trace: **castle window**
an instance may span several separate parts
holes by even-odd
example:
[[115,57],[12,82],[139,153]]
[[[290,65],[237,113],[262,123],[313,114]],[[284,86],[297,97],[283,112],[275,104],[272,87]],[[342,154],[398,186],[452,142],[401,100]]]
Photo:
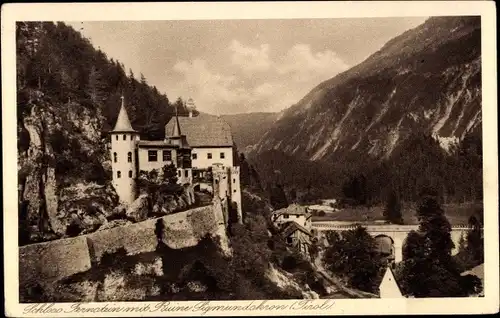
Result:
[[116,140],[118,140],[119,139],[117,134],[116,136]]
[[236,193],[236,189],[234,189],[233,192]]
[[132,172],[130,169],[128,174],[129,176],[129,178],[132,178]]
[[124,133],[123,138],[123,140],[126,140],[126,135]]
[[132,162],[132,153],[130,152],[128,152],[128,162]]
[[157,154],[157,150],[148,150],[148,161],[150,162],[154,162],[158,161]]
[[195,153],[192,154],[192,159],[197,159],[197,154]]
[[170,161],[172,160],[171,155],[171,151],[169,150],[163,150],[163,161]]
[[207,153],[207,157],[208,159],[212,159],[212,153]]
[[178,170],[178,177],[181,177],[181,172],[182,171]]
[[188,178],[189,176],[189,171],[187,170],[185,170],[185,177]]
[[117,171],[117,178],[121,178],[121,171]]
[[113,154],[115,164],[117,161],[117,153],[115,152]]
[[225,158],[225,154],[226,153],[222,152],[220,154],[220,159],[224,159]]
[[234,184],[236,180],[233,178],[233,182]]

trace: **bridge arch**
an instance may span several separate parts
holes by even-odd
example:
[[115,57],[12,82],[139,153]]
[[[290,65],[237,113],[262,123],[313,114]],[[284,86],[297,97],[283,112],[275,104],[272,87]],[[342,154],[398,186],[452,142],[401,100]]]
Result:
[[377,246],[376,248],[379,253],[383,256],[387,257],[390,262],[393,262],[395,258],[395,244],[394,240],[391,236],[384,234],[379,234],[374,236],[375,241]]

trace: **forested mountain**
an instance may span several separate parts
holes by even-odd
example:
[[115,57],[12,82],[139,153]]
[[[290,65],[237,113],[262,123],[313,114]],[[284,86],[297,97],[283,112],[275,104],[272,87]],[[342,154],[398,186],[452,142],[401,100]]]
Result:
[[[461,201],[479,199],[482,195],[482,174],[481,139],[481,22],[479,17],[435,17],[393,39],[360,64],[320,84],[296,104],[285,111],[248,155],[264,178],[275,179],[269,172],[279,169],[290,187],[308,188],[309,180],[297,183],[296,179],[331,180],[327,183],[316,182],[316,187],[332,195],[347,194],[350,183],[363,188],[379,201],[381,188],[397,188],[406,199],[413,199],[417,194],[417,188],[424,184],[434,184],[447,198]],[[288,165],[276,165],[275,155],[287,158]]]
[[278,117],[279,113],[258,112],[260,113],[247,113],[227,115],[222,115],[222,118],[231,126],[234,139],[238,147],[239,151],[246,152],[251,151],[252,148],[271,127]]
[[341,156],[351,153],[368,155],[373,158],[388,158],[398,144],[408,138],[412,132],[420,132],[434,136],[442,141],[462,138],[469,132],[479,128],[481,123],[481,30],[480,17],[437,17],[428,19],[425,23],[391,40],[383,47],[360,64],[320,84],[296,104],[288,109],[256,147],[257,152],[274,149],[305,159],[317,161],[337,160]]
[[[144,139],[163,138],[165,124],[175,111],[167,96],[148,84],[143,75],[138,81],[130,70],[127,76],[123,63],[108,58],[103,52],[93,47],[91,43],[78,32],[61,22],[20,22],[16,24],[17,74],[18,179],[20,222],[20,232],[26,231],[31,237],[24,240],[47,240],[40,235],[63,235],[72,214],[80,208],[84,211],[109,211],[117,202],[116,194],[110,184],[110,166],[107,134],[116,120],[123,95],[129,116],[135,129],[139,131]],[[92,224],[99,221],[102,215],[88,212],[82,222]],[[182,100],[177,100],[180,113],[186,112]],[[78,195],[65,195],[68,193],[78,193]]]

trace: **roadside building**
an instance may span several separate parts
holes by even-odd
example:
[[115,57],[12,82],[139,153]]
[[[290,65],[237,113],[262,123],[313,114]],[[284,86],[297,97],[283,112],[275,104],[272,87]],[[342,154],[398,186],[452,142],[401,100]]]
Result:
[[312,226],[312,215],[306,207],[296,204],[292,204],[288,206],[288,207],[274,211],[271,217],[273,222],[276,226],[280,226],[282,224],[290,222],[294,222],[310,231]]

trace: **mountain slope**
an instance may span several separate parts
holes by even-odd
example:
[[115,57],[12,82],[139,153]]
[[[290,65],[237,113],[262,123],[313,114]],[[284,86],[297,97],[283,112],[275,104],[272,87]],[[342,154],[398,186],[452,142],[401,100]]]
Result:
[[337,161],[347,157],[371,158],[375,159],[388,158],[396,147],[413,133],[418,132],[432,135],[444,142],[463,138],[468,131],[480,131],[481,119],[481,33],[479,17],[436,17],[429,19],[423,24],[396,37],[362,63],[339,75],[320,84],[296,104],[286,110],[254,148],[253,155],[273,149],[298,158],[326,162]]
[[277,113],[257,112],[259,113],[247,113],[227,115],[222,115],[222,117],[231,127],[234,139],[239,151],[246,152],[251,150],[253,145],[255,145],[260,139],[271,127],[277,119],[279,114]]

